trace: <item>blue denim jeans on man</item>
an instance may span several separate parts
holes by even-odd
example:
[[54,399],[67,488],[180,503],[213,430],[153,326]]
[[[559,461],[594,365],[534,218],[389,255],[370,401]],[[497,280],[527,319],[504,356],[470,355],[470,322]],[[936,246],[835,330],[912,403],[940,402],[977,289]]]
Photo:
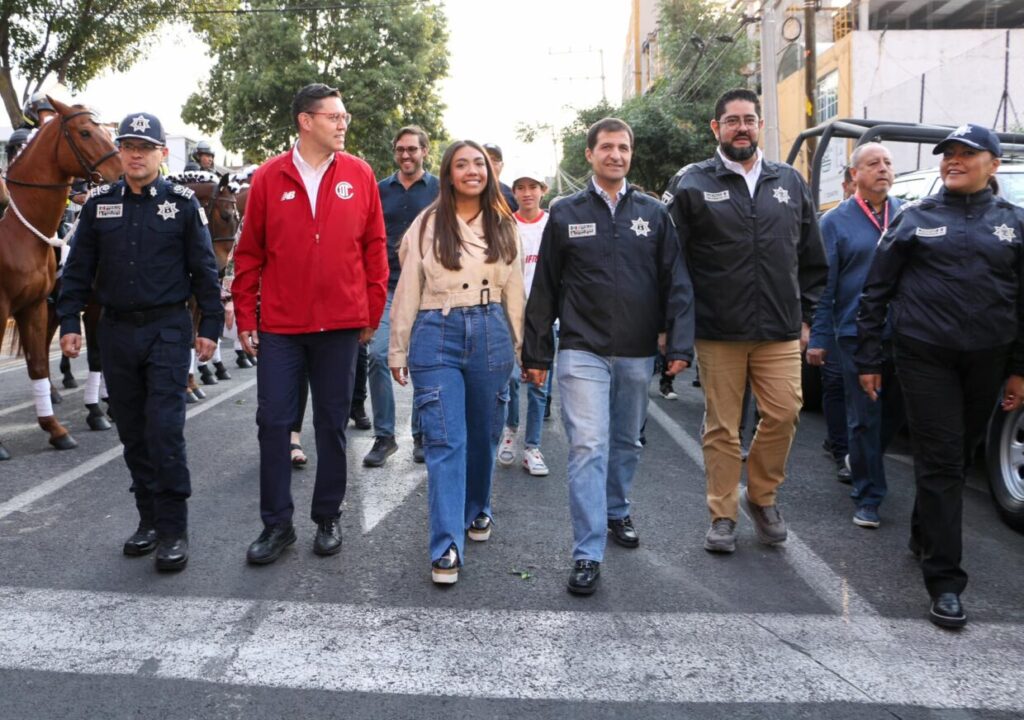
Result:
[[[551,373],[543,386],[539,388],[531,383],[527,384],[527,402],[526,425],[524,444],[525,448],[540,448],[541,442],[543,419],[551,377]],[[507,415],[506,426],[516,431],[520,424],[520,417],[519,396],[521,383],[520,378],[520,369],[517,363],[513,369],[509,382],[510,401]]]
[[[394,290],[390,290],[387,295],[384,310],[378,327],[368,347],[368,370],[367,374],[372,411],[375,437],[394,436],[396,423],[395,400],[392,377],[388,364],[388,354],[390,327],[390,312]],[[411,427],[414,435],[419,432],[418,412],[414,405],[412,410]]]
[[602,561],[607,537],[607,520],[621,519],[630,514],[629,496],[642,449],[639,438],[646,417],[648,401],[648,385],[653,372],[654,357],[603,357],[581,350],[563,349],[558,352],[556,363],[563,421],[569,442],[568,471],[571,515],[574,535],[573,559]]
[[888,491],[883,459],[887,447],[904,422],[904,407],[901,389],[892,360],[891,352],[887,352],[886,362],[882,375],[882,389],[878,401],[872,401],[860,386],[858,371],[853,358],[857,347],[857,337],[838,337],[838,346],[845,384],[852,486],[851,495],[858,507],[879,506]]
[[462,562],[466,529],[480,513],[491,516],[491,487],[497,446],[506,415],[508,378],[514,363],[514,353],[506,314],[500,305],[493,303],[488,305],[452,308],[446,317],[441,310],[420,310],[412,330],[408,363],[414,390],[414,404],[420,414],[425,457],[428,473],[428,497],[431,561],[438,559],[454,544]]

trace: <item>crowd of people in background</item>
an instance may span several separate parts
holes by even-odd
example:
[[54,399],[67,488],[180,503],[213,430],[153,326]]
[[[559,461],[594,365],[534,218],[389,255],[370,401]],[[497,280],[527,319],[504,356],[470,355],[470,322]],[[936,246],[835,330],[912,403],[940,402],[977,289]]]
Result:
[[[741,88],[723,94],[708,123],[718,145],[711,157],[680,169],[660,201],[628,182],[635,140],[628,123],[605,117],[587,130],[585,155],[593,175],[584,188],[544,208],[546,178],[533,171],[502,180],[503,150],[493,143],[454,141],[429,173],[430,140],[419,126],[401,127],[393,138],[395,171],[378,182],[367,163],[343,151],[350,118],[339,90],[317,83],[299,90],[291,106],[298,141],[255,171],[234,262],[233,301],[241,352],[257,362],[261,532],[246,552],[248,563],[271,564],[296,540],[290,472],[308,462],[299,440],[307,394],[311,401],[317,461],[311,509],[314,552],[328,557],[341,551],[340,514],[348,480],[346,427],[351,419],[374,435],[362,465],[380,469],[408,438],[414,460],[427,466],[430,576],[436,584],[453,585],[467,559],[466,541],[486,542],[495,530],[492,485],[496,463],[543,477],[564,467],[540,450],[554,390],[569,447],[565,465],[573,537],[568,592],[590,596],[598,587],[607,539],[629,549],[641,544],[631,497],[643,446],[650,387],[657,368],[660,397],[674,400],[673,378],[697,362],[705,409],[702,434],[709,522],[702,546],[711,553],[734,553],[742,509],[763,545],[784,544],[789,532],[779,502],[802,405],[801,358],[823,370],[829,450],[853,501],[852,522],[867,529],[880,527],[887,486],[883,454],[906,417],[913,449],[917,497],[907,531],[931,600],[929,619],[944,628],[964,626],[961,521],[965,466],[1001,386],[1004,411],[1024,402],[1024,211],[999,197],[990,186],[1002,155],[997,135],[979,125],[962,125],[936,146],[944,188],[935,195],[906,205],[889,196],[896,169],[889,151],[878,142],[858,146],[848,162],[847,198],[820,219],[808,185],[794,167],[765,158],[758,141],[764,122],[757,94]],[[158,569],[181,570],[188,559],[186,499],[191,495],[183,436],[183,375],[190,344],[205,361],[222,324],[205,217],[191,196],[158,176],[166,145],[158,118],[141,112],[124,118],[117,135],[126,178],[87,200],[68,261],[60,304],[63,350],[73,358],[81,347],[77,319],[98,267],[110,361],[104,364],[141,522],[123,548],[129,556],[155,552]],[[394,386],[413,384],[409,432],[399,423]],[[183,303],[191,293],[202,299],[198,340],[188,326]],[[165,244],[142,243],[124,220],[135,216]],[[756,429],[748,448],[740,439],[749,401],[756,410]],[[201,145],[194,156],[197,171],[214,168],[211,148]],[[526,385],[525,429],[519,452],[522,384]],[[136,418],[139,407],[172,408]],[[362,408],[367,385],[373,420]]]

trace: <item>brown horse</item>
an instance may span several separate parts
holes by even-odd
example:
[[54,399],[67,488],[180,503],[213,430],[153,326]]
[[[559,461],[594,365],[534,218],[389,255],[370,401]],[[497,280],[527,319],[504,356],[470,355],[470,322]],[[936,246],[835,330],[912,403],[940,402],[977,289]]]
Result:
[[[8,169],[6,179],[10,200],[8,211],[0,221],[0,344],[3,339],[7,318],[14,316],[36,399],[38,424],[50,434],[49,443],[57,449],[71,449],[78,445],[53,414],[49,401],[49,365],[46,298],[54,286],[56,266],[52,245],[59,244],[55,235],[62,217],[72,180],[77,176],[96,181],[116,181],[122,170],[117,150],[107,129],[100,125],[91,111],[80,105],[68,106],[51,99],[58,116],[43,125]],[[40,382],[45,383],[45,401],[42,395]]]

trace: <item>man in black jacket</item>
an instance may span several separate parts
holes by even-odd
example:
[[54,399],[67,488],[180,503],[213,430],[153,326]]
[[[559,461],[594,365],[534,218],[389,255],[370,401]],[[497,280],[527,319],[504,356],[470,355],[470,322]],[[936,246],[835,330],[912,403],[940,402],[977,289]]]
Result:
[[538,263],[526,311],[523,363],[528,380],[541,387],[554,355],[553,324],[559,318],[558,384],[570,453],[568,469],[575,563],[568,585],[569,592],[585,595],[595,591],[608,532],[618,544],[633,549],[640,541],[631,521],[629,495],[640,454],[640,432],[646,416],[648,394],[659,332],[666,331],[668,374],[676,375],[693,361],[693,290],[668,210],[657,200],[633,190],[626,181],[633,148],[633,131],[621,120],[606,117],[588,130],[586,156],[595,174],[587,188],[553,205],[543,236]]
[[[734,552],[738,503],[742,500],[761,541],[770,545],[786,541],[787,528],[776,506],[776,491],[784,479],[785,467],[801,407],[801,358],[816,304],[827,279],[827,262],[809,189],[797,171],[790,166],[765,160],[756,145],[762,124],[758,97],[747,89],[730,90],[718,100],[711,127],[720,145],[712,158],[683,169],[676,178],[670,206],[692,278],[696,310],[696,349],[707,402],[703,443],[711,524],[703,547],[712,552]],[[741,461],[739,431],[745,385],[749,380],[761,417],[747,460],[748,487],[740,496]]]

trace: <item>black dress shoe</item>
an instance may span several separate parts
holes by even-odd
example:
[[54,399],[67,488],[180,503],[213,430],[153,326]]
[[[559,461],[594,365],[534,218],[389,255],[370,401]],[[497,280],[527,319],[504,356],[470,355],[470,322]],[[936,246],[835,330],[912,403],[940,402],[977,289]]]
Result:
[[156,569],[160,571],[178,571],[184,569],[188,560],[188,543],[187,534],[173,538],[163,538],[159,540],[156,551],[155,561]]
[[152,526],[147,523],[140,523],[135,533],[126,540],[123,547],[123,554],[129,556],[142,556],[150,553],[156,549],[158,541],[156,530]]
[[630,517],[627,516],[623,519],[608,519],[608,528],[612,535],[612,539],[621,546],[629,548],[636,548],[639,544],[639,537],[633,525]]
[[350,418],[353,422],[356,428],[362,430],[368,430],[372,428],[372,424],[366,413],[362,402],[353,402],[350,409]]
[[596,590],[596,586],[600,575],[600,563],[592,560],[577,560],[571,573],[568,583],[568,592],[579,595],[590,595]]
[[263,565],[271,563],[278,559],[284,549],[296,541],[296,536],[292,522],[264,528],[257,540],[250,545],[247,552],[247,561],[251,564]]
[[337,554],[341,550],[342,544],[342,539],[340,527],[337,518],[318,520],[314,543],[314,551],[317,555],[326,556]]
[[957,594],[950,592],[941,594],[934,598],[930,609],[929,618],[931,622],[940,627],[954,629],[965,627],[967,620],[966,613]]

